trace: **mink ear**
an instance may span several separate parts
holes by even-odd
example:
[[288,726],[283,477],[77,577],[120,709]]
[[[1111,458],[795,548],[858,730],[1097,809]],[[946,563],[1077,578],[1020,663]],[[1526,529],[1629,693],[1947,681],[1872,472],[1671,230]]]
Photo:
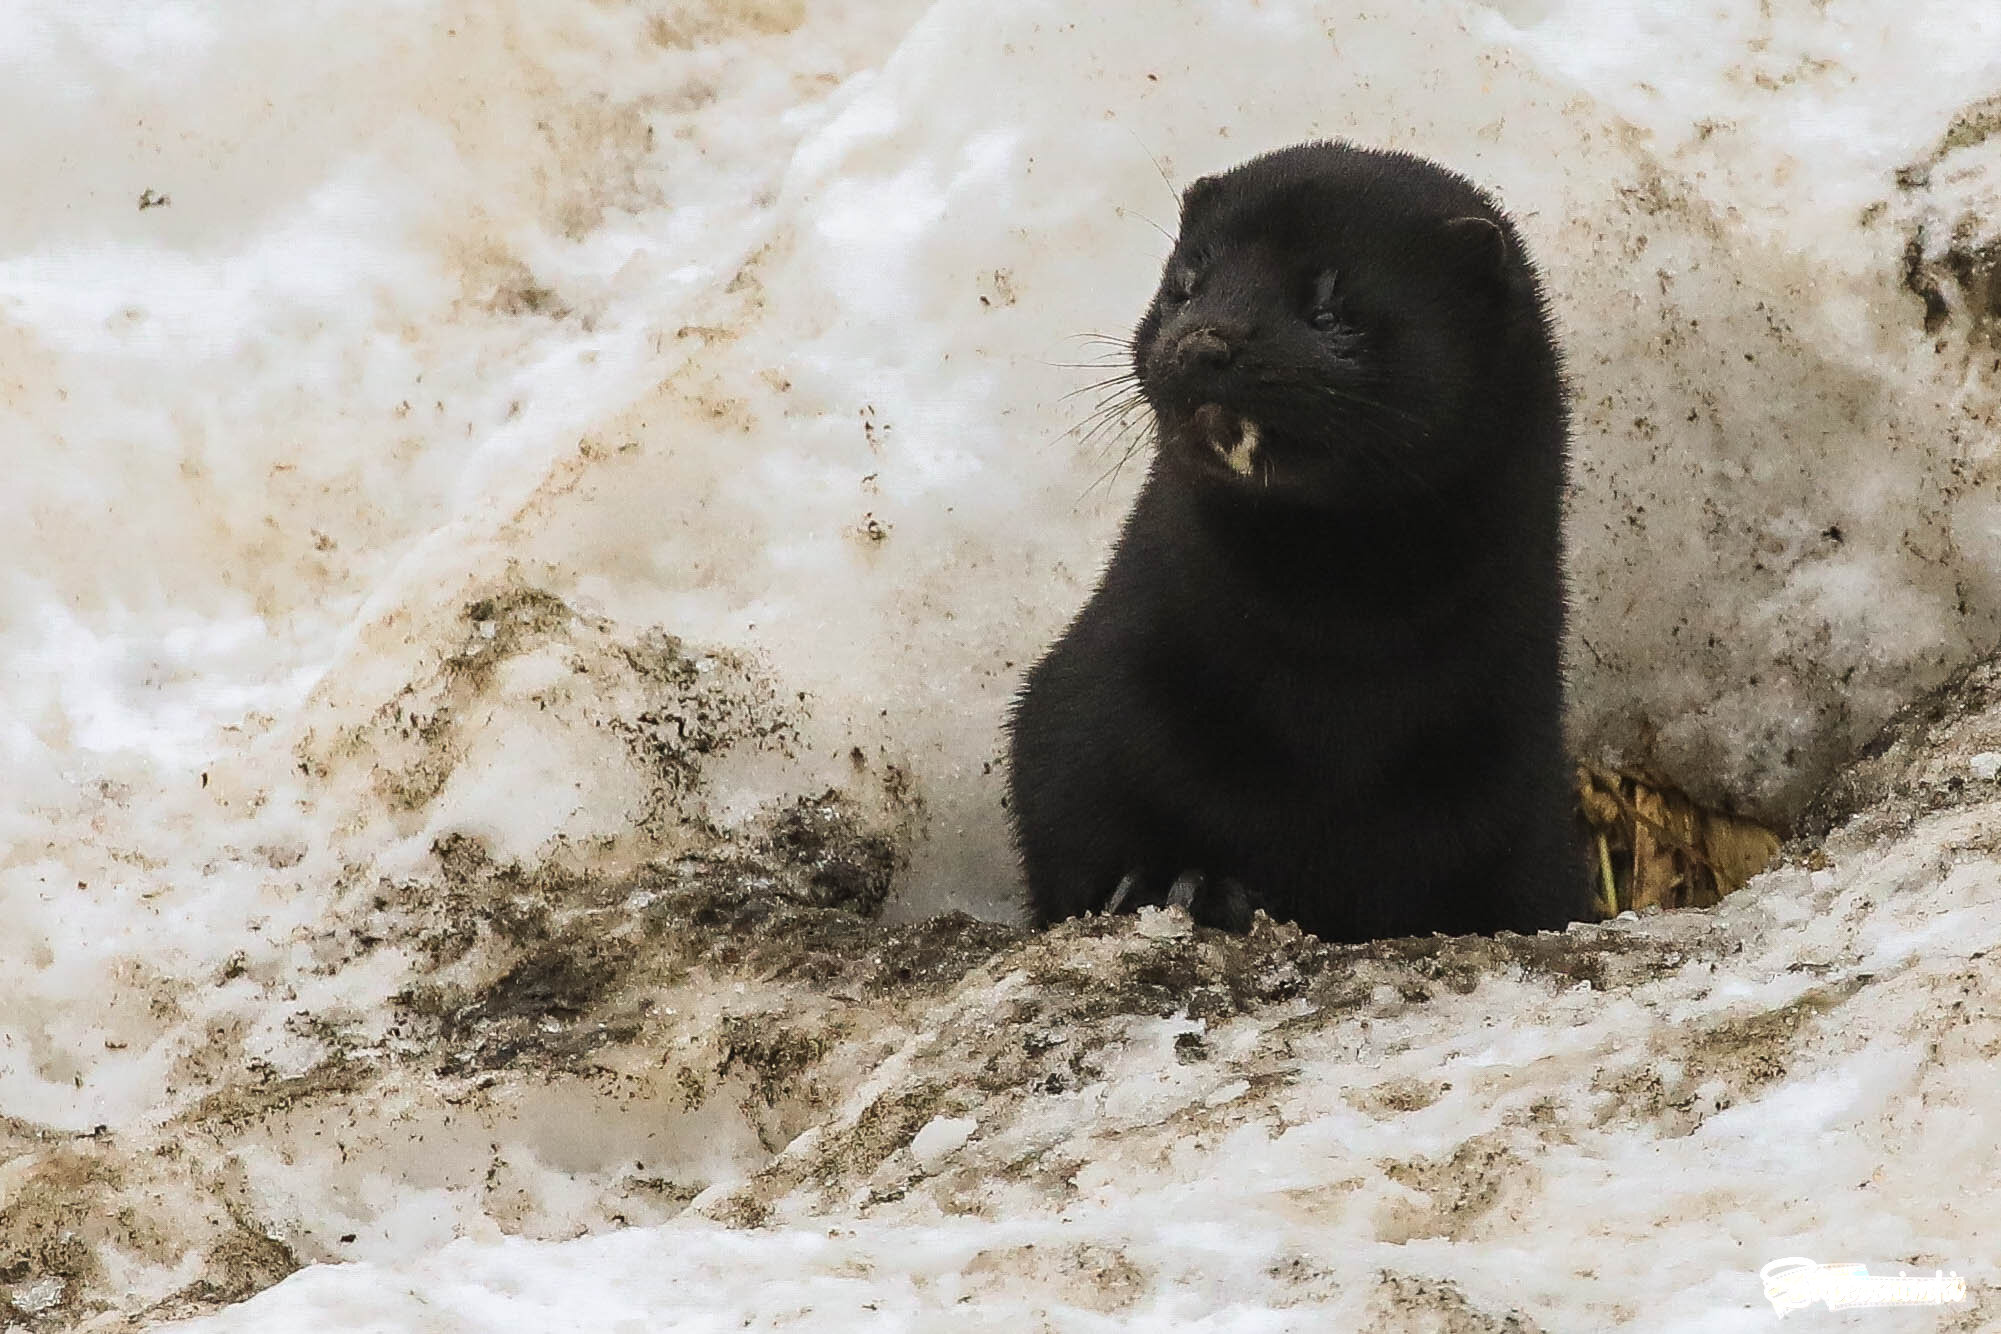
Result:
[[1185,188],[1181,198],[1181,219],[1185,222],[1210,203],[1220,187],[1220,179],[1214,175],[1200,177]]
[[1505,234],[1497,224],[1485,217],[1467,216],[1448,220],[1443,227],[1443,232],[1451,252],[1457,256],[1465,271],[1475,279],[1498,284],[1504,282],[1509,256],[1509,245]]

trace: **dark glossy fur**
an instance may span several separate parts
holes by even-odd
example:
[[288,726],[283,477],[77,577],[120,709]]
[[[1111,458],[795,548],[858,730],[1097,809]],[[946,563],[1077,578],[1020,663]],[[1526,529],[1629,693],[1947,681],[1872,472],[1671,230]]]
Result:
[[[1586,882],[1572,844],[1559,663],[1565,616],[1559,524],[1568,434],[1559,360],[1535,270],[1499,207],[1460,176],[1408,155],[1316,142],[1269,154],[1190,186],[1161,288],[1134,334],[1133,369],[1157,426],[1150,471],[1094,596],[1026,680],[1011,722],[1011,806],[1034,914],[1042,924],[1089,911],[1182,901],[1205,923],[1243,929],[1257,907],[1330,940],[1560,927],[1585,911]],[[1259,433],[1248,476],[1224,458],[1245,420]]]

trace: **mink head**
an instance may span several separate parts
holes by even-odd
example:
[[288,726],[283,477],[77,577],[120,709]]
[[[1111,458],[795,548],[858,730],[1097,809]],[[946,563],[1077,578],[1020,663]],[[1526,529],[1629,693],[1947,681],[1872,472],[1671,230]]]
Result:
[[1311,143],[1274,152],[1194,183],[1185,191],[1178,237],[1157,292],[1134,336],[1134,372],[1158,420],[1160,465],[1221,496],[1320,510],[1372,509],[1397,504],[1478,474],[1507,443],[1481,428],[1526,393],[1555,392],[1555,366],[1522,363],[1547,342],[1537,283],[1508,222],[1491,200],[1464,179],[1418,158],[1330,143]]

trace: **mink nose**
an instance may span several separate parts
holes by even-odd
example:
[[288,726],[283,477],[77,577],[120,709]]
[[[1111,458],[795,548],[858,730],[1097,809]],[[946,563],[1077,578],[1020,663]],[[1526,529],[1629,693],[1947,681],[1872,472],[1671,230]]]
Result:
[[1180,337],[1176,344],[1176,361],[1187,368],[1219,369],[1229,365],[1233,355],[1232,343],[1215,327],[1206,326],[1193,329]]

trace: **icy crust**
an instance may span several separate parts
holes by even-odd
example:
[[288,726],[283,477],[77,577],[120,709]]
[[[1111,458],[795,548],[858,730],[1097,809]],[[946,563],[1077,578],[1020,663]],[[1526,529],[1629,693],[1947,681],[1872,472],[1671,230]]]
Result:
[[1934,1326],[1971,1332],[1995,1316],[1999,1274],[1968,1245],[2001,1219],[1966,1183],[2001,1169],[2001,1150],[1984,1131],[2001,1024],[1979,1000],[2001,985],[2000,794],[1916,814],[1884,839],[1834,837],[1710,912],[1669,914],[1527,938],[1427,938],[1333,947],[1262,920],[1248,937],[1197,930],[1174,910],[1072,922],[1042,935],[957,915],[898,925],[870,919],[894,868],[897,845],[835,796],[775,808],[731,835],[687,829],[682,850],[628,874],[497,862],[472,838],[442,841],[423,874],[358,889],[310,949],[324,972],[357,983],[392,959],[397,980],[376,1013],[312,1015],[316,1060],[292,1073],[241,1059],[224,1029],[185,1068],[199,1095],[145,1123],[72,1134],[12,1121],[1,1227],[9,1320],[29,1328],[109,1328],[195,1312],[278,1286],[191,1329],[431,1330],[473,1325],[548,1329],[867,1328],[889,1318],[1003,1330],[1027,1327],[1526,1331],[1648,1327],[1711,1331],[1764,1327],[1755,1269],[1779,1255],[1842,1256],[1968,1276],[1977,1300]]

